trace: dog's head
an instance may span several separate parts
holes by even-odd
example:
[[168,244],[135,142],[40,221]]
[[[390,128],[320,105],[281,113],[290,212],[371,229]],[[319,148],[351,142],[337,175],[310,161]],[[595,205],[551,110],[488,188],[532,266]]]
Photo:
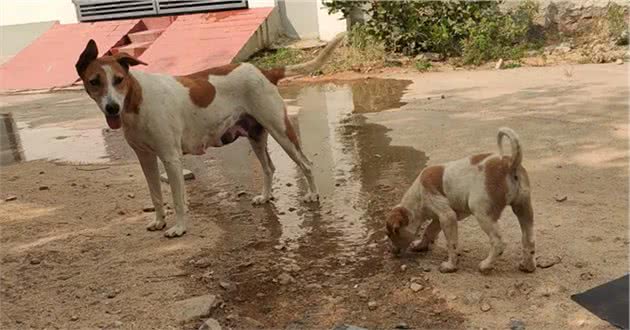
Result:
[[122,123],[120,115],[124,111],[125,104],[129,103],[128,96],[132,88],[132,78],[129,73],[129,67],[141,64],[146,65],[145,63],[132,56],[124,53],[120,53],[112,56],[103,56],[98,59],[98,51],[97,46],[94,40],[90,40],[81,54],[75,66],[76,70],[84,85],[86,91],[89,95],[97,104],[106,117],[109,127],[113,129],[120,128]]
[[410,223],[410,211],[398,205],[391,210],[386,220],[386,226],[387,234],[392,244],[392,251],[397,254],[405,250],[413,240],[414,236],[407,228]]

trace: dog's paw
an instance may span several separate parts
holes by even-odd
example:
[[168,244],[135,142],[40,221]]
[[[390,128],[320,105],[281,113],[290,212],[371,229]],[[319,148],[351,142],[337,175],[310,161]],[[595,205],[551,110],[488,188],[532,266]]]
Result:
[[252,198],[252,204],[256,205],[260,205],[268,202],[271,200],[271,196],[270,196],[259,195]]
[[448,261],[444,261],[446,262],[442,262],[439,267],[439,271],[442,273],[453,273],[457,271],[457,266],[452,263]]
[[166,231],[164,234],[165,237],[170,238],[180,237],[186,233],[186,227],[182,225],[178,224],[176,224]]
[[519,270],[526,273],[531,273],[535,271],[536,269],[536,264],[533,260],[531,261],[523,262],[519,263]]
[[479,272],[483,274],[488,274],[493,268],[493,267],[492,263],[487,261],[488,260],[484,260],[479,263],[478,268]]
[[164,229],[166,225],[166,221],[162,220],[155,219],[153,220],[147,224],[146,229],[149,231],[156,231]]
[[308,193],[302,197],[302,201],[306,203],[315,203],[319,201],[319,195],[320,194],[311,192],[309,193]]

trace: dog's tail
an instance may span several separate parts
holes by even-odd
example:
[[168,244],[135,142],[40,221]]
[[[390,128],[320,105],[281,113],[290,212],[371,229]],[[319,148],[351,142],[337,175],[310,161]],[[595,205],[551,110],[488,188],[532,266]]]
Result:
[[511,128],[503,127],[498,130],[497,140],[499,151],[502,158],[504,154],[502,143],[503,137],[506,136],[510,139],[512,158],[512,163],[510,167],[511,172],[514,173],[518,168],[521,164],[522,160],[522,149],[520,144],[518,135]]
[[305,74],[308,74],[322,67],[328,60],[336,48],[345,37],[348,32],[341,32],[330,41],[327,44],[317,57],[312,60],[299,64],[284,66],[286,67],[280,67],[267,70],[261,70],[268,80],[277,86],[278,81],[284,78],[294,76]]

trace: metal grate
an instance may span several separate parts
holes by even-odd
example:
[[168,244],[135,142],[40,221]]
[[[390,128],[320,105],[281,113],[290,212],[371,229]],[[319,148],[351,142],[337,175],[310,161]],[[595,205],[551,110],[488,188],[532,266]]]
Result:
[[211,10],[224,9],[247,8],[247,0],[156,0],[158,7],[158,13],[163,14],[169,14],[193,12],[207,11]]
[[157,15],[157,7],[154,0],[73,0],[76,7],[79,21],[90,21],[147,16]]

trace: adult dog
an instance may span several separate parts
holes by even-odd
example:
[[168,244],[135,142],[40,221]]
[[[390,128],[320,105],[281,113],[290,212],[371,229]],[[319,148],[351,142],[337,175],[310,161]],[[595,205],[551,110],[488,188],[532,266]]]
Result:
[[[438,269],[442,272],[453,272],[457,270],[458,257],[457,250],[458,244],[457,221],[473,214],[482,229],[489,237],[491,248],[487,258],[480,262],[479,270],[484,273],[492,268],[497,257],[502,254],[505,246],[499,231],[498,220],[505,207],[510,205],[517,217],[522,231],[522,260],[518,268],[525,272],[533,272],[536,267],[534,256],[535,252],[534,221],[530,195],[530,185],[527,171],[522,165],[522,151],[517,134],[510,128],[499,128],[497,140],[499,148],[499,154],[484,153],[439,165],[429,166],[422,171],[403,197],[401,202],[391,210],[386,222],[387,233],[396,252],[409,247],[415,251],[426,251],[442,229],[447,242],[448,260],[443,262]],[[512,156],[505,156],[502,149],[502,137],[508,137],[511,143]],[[426,219],[433,219],[425,230],[421,240],[412,241]]]
[[187,231],[184,182],[182,171],[182,154],[204,155],[206,147],[219,147],[229,144],[241,136],[247,137],[263,168],[264,178],[262,194],[253,198],[253,204],[263,204],[272,198],[272,178],[275,170],[267,149],[267,139],[269,133],[301,169],[308,182],[309,191],[303,197],[304,202],[317,202],[319,197],[311,169],[311,163],[301,150],[297,135],[288,119],[284,102],[276,87],[279,80],[285,77],[308,73],[321,67],[344,37],[342,33],[329,42],[315,59],[305,63],[266,70],[262,70],[248,63],[226,65],[183,76],[174,76],[128,70],[131,66],[147,64],[136,58],[124,53],[99,57],[96,43],[90,39],[76,64],[76,70],[84,85],[86,91],[104,114],[109,127],[113,129],[123,128],[125,138],[137,155],[147,182],[155,210],[155,219],[146,226],[148,230],[162,230],[166,225],[162,199],[157,158],[161,160],[166,170],[175,208],[176,224],[165,232],[165,237],[179,237]]

